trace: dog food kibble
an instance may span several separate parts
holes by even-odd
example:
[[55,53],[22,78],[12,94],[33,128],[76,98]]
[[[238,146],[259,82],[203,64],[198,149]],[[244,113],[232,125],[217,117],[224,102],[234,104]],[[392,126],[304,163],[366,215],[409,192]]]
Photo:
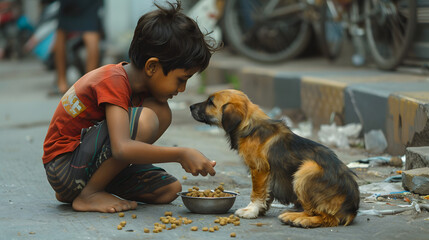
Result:
[[[178,216],[177,218],[173,216],[172,212],[166,211],[163,216],[159,218],[161,222],[154,223],[154,227],[152,231],[154,233],[161,233],[164,229],[168,230],[172,230],[177,228],[184,224],[190,224],[194,221],[185,217]],[[240,218],[232,214],[227,217],[217,217],[213,222],[219,224],[212,227],[202,227],[201,230],[205,232],[212,232],[219,231],[220,226],[224,226],[228,224],[233,224],[236,226],[240,226]],[[125,227],[126,221],[122,221],[118,227],[119,230]],[[198,231],[198,226],[193,226],[189,229],[192,231]],[[147,228],[143,228],[145,233],[149,233],[151,231]],[[236,233],[231,233],[231,237],[236,237]],[[170,223],[172,225],[166,225]],[[197,187],[194,187],[193,190]],[[205,193],[201,192],[203,194]]]
[[137,215],[136,214],[132,214],[132,218],[135,219],[137,218]]
[[123,227],[125,227],[126,223],[126,221],[122,221],[121,223],[120,221],[120,225]]
[[230,237],[236,237],[236,233],[234,232],[233,231],[230,235]]
[[234,224],[235,226],[239,226],[240,224],[240,218],[236,216],[232,215],[228,216],[230,217],[216,217],[218,218],[214,220],[214,223],[218,223],[219,225],[224,226],[228,224]]
[[126,215],[122,212],[121,212],[119,213],[118,214],[119,217],[124,217]]
[[187,176],[183,176],[183,180],[187,180]]
[[164,219],[163,218],[162,223],[166,224],[170,223],[170,220],[168,219]]
[[122,230],[123,226],[121,225],[117,225],[117,230]]
[[[154,227],[152,231],[154,233],[158,233],[163,232],[161,231],[165,229],[168,230],[172,230],[177,228],[184,224],[189,224],[193,222],[193,221],[185,217],[178,216],[177,218],[173,217],[173,213],[169,211],[165,211],[167,212],[164,212],[164,216],[159,217],[160,222],[156,222],[154,223]],[[150,232],[150,230],[146,228],[145,228],[144,232]],[[194,227],[191,228],[192,231],[197,231],[198,229],[196,226],[196,230],[192,230]],[[172,225],[167,225],[170,224]]]
[[217,197],[229,197],[234,196],[234,195],[227,193],[224,192],[224,188],[223,185],[219,185],[215,190],[208,190],[200,191],[199,188],[194,186],[192,189],[188,189],[188,194],[187,192],[186,196],[195,197],[208,197],[212,198]]

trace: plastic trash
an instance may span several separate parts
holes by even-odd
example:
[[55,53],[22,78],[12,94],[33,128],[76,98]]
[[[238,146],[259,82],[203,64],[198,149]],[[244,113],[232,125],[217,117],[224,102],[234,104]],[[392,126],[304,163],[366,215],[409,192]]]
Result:
[[368,151],[375,153],[383,153],[387,147],[387,141],[382,130],[378,129],[379,130],[372,130],[364,134],[365,149]]
[[392,215],[400,213],[405,211],[414,209],[417,213],[421,213],[421,208],[423,208],[427,210],[429,210],[429,204],[420,204],[415,201],[414,201],[409,205],[399,205],[397,206],[401,208],[396,209],[382,210],[371,209],[367,210],[358,210],[358,216],[367,215],[377,216],[381,217],[384,215]]
[[293,128],[292,131],[296,134],[302,137],[307,138],[311,137],[312,135],[313,130],[311,121],[305,121],[307,122],[302,122],[298,124],[298,128]]
[[390,157],[380,156],[375,156],[377,157],[372,157],[365,159],[358,160],[358,162],[362,163],[366,163],[369,164],[369,167],[379,166],[383,165],[387,165],[390,161],[391,158]]
[[392,215],[403,212],[411,209],[409,208],[410,209],[402,208],[401,209],[383,210],[370,209],[368,210],[358,210],[358,216],[367,215],[377,216],[381,217],[384,215]]
[[374,199],[379,196],[385,195],[400,194],[404,194],[408,192],[403,190],[402,183],[398,183],[394,182],[393,183],[385,182],[376,182],[374,183],[359,186],[359,190],[361,194],[373,194],[373,196],[369,197],[367,198],[369,198],[373,197]]
[[402,175],[394,175],[396,176],[391,176],[385,179],[384,182],[402,182]]
[[282,110],[278,107],[275,107],[271,109],[267,114],[271,119],[277,119],[281,114]]
[[348,164],[346,165],[350,168],[366,168],[370,167],[388,165],[396,167],[402,167],[403,161],[401,157],[375,156],[377,157],[372,157],[355,161]]
[[288,127],[292,127],[293,126],[293,122],[288,116],[282,115],[280,118],[280,120],[284,122]]
[[320,129],[318,133],[318,137],[323,144],[335,146],[339,148],[346,149],[350,149],[349,142],[349,138],[357,138],[362,128],[362,124],[354,123],[348,124],[344,126],[338,126],[334,123],[330,125],[321,125]]

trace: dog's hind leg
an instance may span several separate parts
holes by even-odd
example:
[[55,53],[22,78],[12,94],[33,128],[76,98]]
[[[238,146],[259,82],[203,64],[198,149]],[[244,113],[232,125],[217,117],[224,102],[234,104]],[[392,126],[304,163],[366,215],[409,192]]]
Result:
[[279,216],[280,220],[285,223],[289,224],[293,226],[308,228],[319,227],[328,227],[337,226],[340,222],[340,218],[337,216],[345,199],[345,196],[339,195],[335,186],[328,186],[325,182],[320,180],[324,173],[324,169],[313,160],[305,160],[299,169],[294,175],[294,190],[304,210],[302,213],[292,213],[286,212]]
[[323,222],[323,219],[319,216],[312,216],[310,215],[305,212],[284,212],[278,216],[279,219],[282,223],[287,224],[293,226],[307,228],[312,228],[321,226]]
[[329,227],[338,226],[339,222],[339,219],[334,216],[326,214],[317,215],[313,215],[309,214],[306,212],[285,212],[281,214],[278,217],[282,223],[297,227],[307,228],[324,227]]
[[251,201],[247,207],[239,209],[234,213],[241,218],[256,218],[260,215],[263,215],[268,210],[270,205],[273,200],[269,193],[269,172],[260,171],[256,170],[251,170],[252,180],[252,186]]

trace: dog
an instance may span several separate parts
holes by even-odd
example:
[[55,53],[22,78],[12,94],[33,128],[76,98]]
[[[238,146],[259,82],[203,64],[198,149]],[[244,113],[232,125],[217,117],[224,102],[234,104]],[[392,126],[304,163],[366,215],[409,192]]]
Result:
[[325,146],[294,134],[283,121],[271,119],[241,91],[230,89],[216,92],[208,97],[206,101],[191,105],[190,110],[193,118],[199,122],[223,128],[229,141],[231,149],[236,150],[250,170],[252,181],[251,201],[248,206],[237,210],[235,214],[242,218],[255,218],[267,212],[273,200],[276,200],[283,204],[293,203],[301,212],[286,211],[278,216],[280,221],[291,226],[307,228],[322,227],[329,227],[351,224],[356,216],[359,206],[360,199],[358,185],[354,177],[356,176],[345,164],[340,161],[334,152]]

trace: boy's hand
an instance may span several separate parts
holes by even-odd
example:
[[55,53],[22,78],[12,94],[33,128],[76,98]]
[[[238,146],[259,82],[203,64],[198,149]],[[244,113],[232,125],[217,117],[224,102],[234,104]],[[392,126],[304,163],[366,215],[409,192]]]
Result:
[[207,174],[209,174],[213,177],[216,173],[215,169],[214,171],[214,166],[216,165],[216,161],[211,161],[204,156],[203,154],[198,151],[194,149],[189,148],[185,148],[181,157],[178,162],[182,165],[182,167],[185,171],[190,173],[195,176],[199,176],[197,175],[200,174],[203,176],[207,176]]

